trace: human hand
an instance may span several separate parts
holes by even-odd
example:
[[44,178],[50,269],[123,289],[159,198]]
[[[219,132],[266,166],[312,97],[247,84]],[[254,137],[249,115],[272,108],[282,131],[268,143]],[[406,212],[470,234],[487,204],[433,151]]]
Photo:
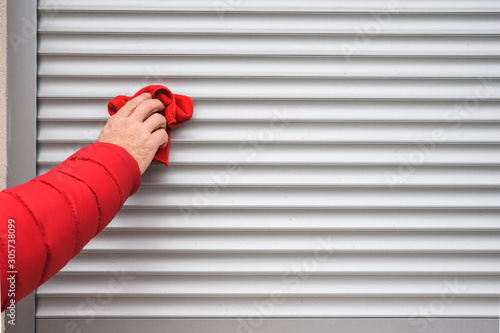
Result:
[[168,135],[166,131],[166,120],[164,116],[158,112],[164,111],[165,107],[162,102],[157,99],[153,99],[151,93],[145,93],[129,101],[114,115],[109,118],[98,138],[98,142],[105,142],[119,145],[128,151],[138,163],[142,175],[150,164],[157,150],[166,146],[168,141]]

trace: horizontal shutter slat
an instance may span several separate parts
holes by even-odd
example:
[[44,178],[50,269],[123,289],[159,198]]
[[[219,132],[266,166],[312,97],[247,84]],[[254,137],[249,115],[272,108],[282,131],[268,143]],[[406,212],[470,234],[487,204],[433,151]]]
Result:
[[[463,297],[480,296],[486,296],[493,292],[500,293],[500,288],[496,286],[497,278],[493,276],[461,276],[460,281],[454,276],[439,275],[431,276],[394,276],[364,275],[354,278],[344,275],[333,276],[323,275],[310,275],[307,282],[283,291],[286,297],[319,297],[366,296],[375,295],[379,296],[406,297],[416,296],[422,297],[434,295],[443,291],[443,281],[456,288]],[[202,296],[211,297],[219,295],[230,297],[238,297],[253,296],[264,297],[283,287],[283,277],[271,275],[173,275],[168,276],[158,275],[145,276],[139,275],[130,279],[128,287],[113,294],[122,297],[175,297]],[[38,294],[47,297],[63,297],[68,294],[74,297],[83,297],[91,293],[97,294],[101,285],[106,284],[113,275],[81,276],[60,275],[56,277],[57,287],[53,285],[39,287]],[[73,286],[77,282],[80,286],[79,290],[75,291]],[[247,285],[251,288],[241,290],[241,284]],[[413,287],[419,285],[418,290]],[[495,286],[493,291],[490,286]]]
[[405,58],[383,57],[355,57],[348,59],[341,57],[251,57],[168,57],[164,56],[130,57],[71,57],[67,56],[45,56],[40,59],[39,77],[63,76],[78,77],[82,76],[99,77],[141,77],[146,73],[157,76],[166,76],[179,78],[186,77],[322,77],[365,77],[369,78],[426,77],[454,77],[461,78],[470,77],[474,78],[491,76],[500,77],[500,60],[496,58],[452,58],[421,58],[409,57]]
[[[287,122],[366,122],[370,123],[379,122],[402,122],[409,121],[439,123],[437,126],[460,123],[464,125],[471,122],[486,122],[491,123],[500,121],[500,101],[477,101],[471,102],[469,107],[473,108],[473,112],[464,112],[459,108],[467,101],[451,100],[444,101],[406,100],[349,100],[289,99],[285,100],[271,99],[246,99],[242,100],[234,99],[194,99],[196,106],[191,122],[205,121],[212,122],[250,122],[254,121],[265,122],[277,118]],[[93,97],[82,99],[62,99],[58,98],[40,99],[38,107],[40,121],[100,121],[105,122],[109,116],[106,110],[108,99],[97,99]]]
[[444,56],[448,57],[463,56],[477,56],[494,57],[500,55],[500,37],[479,35],[442,35],[432,36],[418,35],[396,36],[372,35],[369,43],[355,37],[364,35],[355,33],[346,36],[340,35],[302,34],[249,34],[245,35],[232,33],[203,35],[191,33],[187,34],[140,34],[140,40],[137,34],[73,33],[59,34],[41,31],[38,45],[40,54],[45,55],[231,55],[245,55],[340,56],[352,58],[358,56],[388,56],[415,57]]
[[253,0],[219,1],[208,2],[203,0],[171,0],[167,2],[160,0],[152,0],[142,1],[140,5],[134,0],[109,0],[105,1],[93,0],[82,0],[67,2],[54,2],[50,0],[40,0],[39,9],[43,11],[77,10],[104,11],[138,11],[153,12],[164,11],[168,12],[177,11],[183,12],[187,11],[202,12],[233,12],[244,11],[271,12],[275,11],[282,12],[366,12],[380,11],[384,12],[394,9],[395,11],[428,13],[443,12],[500,12],[500,6],[496,0],[483,0],[479,1],[461,0],[456,1],[442,0],[423,0],[419,1],[403,0],[395,2],[379,0],[352,0],[347,2],[340,0],[310,0],[306,2],[296,0],[284,2],[279,0]]
[[[90,32],[107,33],[197,33],[209,34],[214,33],[271,33],[288,34],[292,33],[309,34],[314,33],[327,34],[349,34],[353,35],[357,33],[380,35],[392,34],[397,35],[470,35],[474,34],[489,35],[497,35],[500,28],[499,14],[484,14],[462,13],[424,15],[414,14],[400,14],[396,13],[391,15],[363,14],[323,14],[251,13],[225,13],[222,20],[220,13],[179,13],[135,12],[131,13],[123,12],[98,12],[88,13],[59,11],[56,15],[41,15],[39,22],[39,31],[55,33],[86,33]],[[364,28],[371,25],[376,27]]]
[[[198,314],[198,318],[229,317],[243,317],[250,313],[257,313],[258,306],[269,306],[269,297],[164,297],[142,297],[141,302],[141,308],[137,308],[137,298],[117,297],[98,314],[102,317],[132,318],[136,316],[146,316],[150,318],[170,316],[191,318],[194,311]],[[303,297],[285,297],[286,301],[272,308],[273,317],[297,317],[300,308],[300,315],[311,318],[330,317],[356,317],[360,311],[367,317],[408,317],[408,312],[417,313],[421,309],[427,309],[435,298],[425,297],[405,299],[405,307],[400,307],[400,298],[388,297],[336,297],[332,298],[324,297],[312,297],[304,299]],[[463,317],[476,318],[493,317],[497,315],[498,299],[485,297],[463,297],[453,299],[453,295],[448,295],[454,301],[449,303],[434,317]],[[75,304],[83,304],[82,309],[87,303],[84,297],[67,298],[63,297],[46,297],[39,300],[39,305],[42,309],[38,311],[38,318],[59,318],[69,316],[76,318],[85,318],[90,310],[77,312]]]
[[377,79],[341,78],[324,79],[300,78],[190,78],[174,78],[152,75],[143,79],[135,78],[64,78],[43,77],[39,79],[39,98],[82,98],[89,96],[111,98],[123,91],[134,91],[145,85],[163,83],[179,94],[185,94],[189,91],[193,98],[221,98],[234,99],[273,98],[287,99],[291,98],[324,99],[421,99],[425,100],[462,99],[471,100],[471,106],[477,100],[500,100],[500,79]]
[[[265,255],[258,252],[226,253],[214,252],[192,253],[132,253],[115,253],[109,252],[85,252],[80,254],[77,260],[73,260],[61,271],[60,275],[108,275],[114,273],[129,275],[143,275],[172,274],[176,275],[195,274],[252,275],[256,274],[281,275],[294,270],[308,274],[347,275],[352,277],[358,274],[381,275],[385,276],[398,275],[455,275],[459,278],[465,275],[498,275],[500,270],[497,264],[498,253],[410,252],[406,253],[392,252],[371,252],[367,253],[359,252],[339,252],[326,257],[318,263],[314,270],[308,269],[305,265],[311,257],[311,253],[269,253]],[[79,287],[75,285],[75,291]]]
[[[451,144],[433,145],[432,153],[426,154],[424,149],[432,149],[424,145],[418,146],[414,144],[337,144],[333,145],[319,144],[302,144],[296,145],[266,144],[265,149],[259,150],[252,144],[182,143],[171,143],[171,149],[169,165],[217,165],[228,166],[232,170],[233,164],[240,165],[281,165],[285,166],[300,165],[373,165],[409,166],[407,170],[411,170],[410,158],[420,165],[441,165],[445,166],[454,165],[496,166],[500,165],[500,146],[495,144],[465,144],[455,145]],[[55,143],[40,144],[38,159],[40,165],[53,165],[62,161],[85,144]],[[406,173],[402,172],[403,178]]]

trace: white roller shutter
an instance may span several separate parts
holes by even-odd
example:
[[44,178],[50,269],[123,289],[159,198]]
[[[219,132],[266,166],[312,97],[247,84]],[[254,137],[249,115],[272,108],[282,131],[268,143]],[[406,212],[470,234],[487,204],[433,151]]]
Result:
[[[131,94],[147,84],[164,84],[176,93],[193,96],[196,105],[193,120],[173,131],[169,169],[155,164],[143,177],[143,184],[112,223],[55,277],[37,290],[37,331],[47,332],[73,321],[82,331],[110,331],[124,318],[141,320],[142,325],[152,325],[155,319],[197,319],[199,333],[210,326],[208,319],[229,320],[238,318],[237,331],[263,328],[254,321],[259,317],[311,320],[325,318],[372,318],[367,327],[382,331],[374,319],[386,318],[389,328],[404,319],[403,328],[437,327],[435,318],[470,319],[498,318],[500,285],[500,1],[291,1],[269,0],[174,1],[90,0],[59,1],[39,0],[38,173],[44,173],[82,146],[94,141],[107,118],[106,103],[117,94]],[[121,332],[135,331],[125,324]]]

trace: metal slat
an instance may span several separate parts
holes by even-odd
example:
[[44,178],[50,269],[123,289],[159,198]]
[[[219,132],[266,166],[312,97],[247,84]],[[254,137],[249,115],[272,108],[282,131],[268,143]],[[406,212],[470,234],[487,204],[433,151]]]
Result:
[[145,186],[194,186],[198,185],[213,186],[279,186],[316,186],[320,187],[339,186],[387,186],[388,182],[387,175],[400,175],[400,182],[390,185],[397,186],[437,187],[442,186],[460,187],[464,186],[481,187],[486,186],[490,187],[500,186],[500,169],[495,167],[416,167],[412,172],[412,177],[405,178],[401,167],[347,166],[295,166],[292,170],[279,166],[241,166],[237,172],[229,173],[225,167],[213,166],[204,166],[202,171],[200,166],[186,167],[173,167],[165,174],[160,166],[154,166],[143,178],[141,183]]
[[154,231],[105,231],[97,236],[85,247],[84,252],[158,252],[162,253],[179,252],[195,253],[200,252],[253,252],[264,253],[275,252],[286,253],[295,252],[318,253],[326,256],[330,253],[345,252],[457,252],[500,253],[500,232],[485,231],[487,232],[462,232],[443,231],[423,232],[384,231],[358,232],[339,231],[331,232],[323,231],[319,232],[307,231],[294,232],[290,231],[213,231],[209,232],[185,231],[170,231],[166,232]]
[[[453,166],[464,165],[487,166],[500,166],[500,145],[492,144],[473,144],[469,145],[435,144],[392,144],[336,144],[332,145],[322,144],[311,144],[289,145],[268,143],[259,145],[252,143],[229,144],[177,143],[173,142],[170,149],[169,165],[225,165],[229,171],[240,165],[282,165],[286,166],[305,165],[378,165],[406,166],[408,170],[417,165],[436,165]],[[37,161],[39,165],[54,165],[61,162],[86,144],[54,143],[39,144],[39,152]]]
[[[427,187],[495,187],[500,186],[500,171],[498,167],[492,167],[476,166],[472,167],[456,166],[417,166],[412,169],[409,176],[401,166],[324,166],[304,165],[291,168],[281,165],[241,165],[236,172],[229,172],[226,166],[220,166],[204,165],[200,166],[178,165],[170,166],[167,173],[162,165],[152,165],[142,177],[142,186],[155,186],[170,187],[187,186],[191,187],[198,186],[248,187],[257,186],[307,186],[330,187],[341,186],[345,187],[374,186],[386,186],[397,187],[404,186]],[[40,175],[52,169],[51,164],[37,168]],[[176,212],[168,212],[170,217]],[[272,219],[276,223],[277,215]],[[434,222],[438,223],[439,219]]]
[[40,56],[39,77],[61,76],[80,77],[143,77],[148,71],[155,75],[163,77],[312,77],[330,78],[335,77],[402,78],[432,78],[455,77],[459,78],[500,77],[500,59],[494,58],[431,58],[359,57],[348,59],[341,57],[229,57],[222,56],[214,57],[202,57],[198,56],[188,57],[145,56],[123,57],[98,57],[68,56]]
[[489,275],[499,275],[498,253],[479,253],[409,252],[405,253],[395,252],[346,252],[330,253],[316,263],[314,268],[305,265],[311,260],[311,253],[265,253],[215,253],[211,252],[189,253],[114,253],[107,251],[97,253],[85,252],[78,255],[61,270],[60,275],[82,275],[86,276],[116,274],[127,276],[132,275],[215,275],[242,275],[267,274],[276,275],[297,272],[307,275],[350,275],[354,276],[358,274],[381,275],[476,275],[480,276]]
[[491,0],[472,1],[466,0],[451,1],[443,0],[399,1],[367,0],[352,0],[347,2],[340,0],[310,0],[306,2],[296,0],[292,1],[268,0],[255,0],[217,1],[209,2],[202,0],[171,0],[167,2],[160,0],[152,0],[142,1],[140,5],[134,0],[110,0],[104,1],[94,0],[63,2],[55,2],[51,0],[40,0],[39,9],[43,11],[53,11],[57,12],[67,10],[76,11],[102,11],[167,12],[183,12],[187,11],[200,12],[217,12],[222,14],[226,12],[334,12],[385,12],[389,11],[404,12],[434,13],[445,12],[500,12],[500,6],[499,1]]
[[[424,276],[394,276],[366,275],[353,276],[345,275],[334,276],[324,275],[312,275],[292,288],[283,288],[286,279],[279,275],[174,275],[166,276],[156,275],[148,276],[140,275],[136,276],[130,275],[127,288],[110,291],[113,297],[185,297],[192,296],[215,297],[219,296],[232,297],[265,297],[274,291],[282,289],[285,297],[368,297],[372,296],[381,297],[439,297],[443,290],[443,282],[455,287],[462,297],[482,296],[487,297],[493,293],[500,293],[499,276],[448,276],[444,275]],[[105,289],[114,275],[78,276],[60,275],[38,288],[38,295],[45,297],[82,297],[98,294],[100,290]],[[298,277],[289,277],[292,281]],[[419,285],[418,289],[413,286]]]
[[457,56],[487,56],[492,57],[500,55],[500,37],[479,35],[469,36],[460,35],[434,36],[388,36],[378,35],[370,36],[369,42],[363,37],[363,33],[348,36],[312,34],[306,35],[261,34],[245,35],[231,33],[203,35],[199,34],[141,34],[139,39],[137,34],[73,33],[48,33],[40,32],[38,42],[39,54],[88,55],[254,55],[333,56],[343,56],[349,59],[358,56],[386,56],[417,57],[440,56],[452,57]]
[[[144,327],[148,327],[149,332],[155,332],[162,333],[166,326],[173,331],[189,333],[210,332],[232,332],[245,329],[252,328],[251,323],[255,325],[254,317],[247,317],[243,319],[235,318],[220,320],[215,320],[199,318],[160,318],[150,319],[140,318],[128,319],[124,318],[116,319],[103,318],[90,320],[86,319],[73,319],[70,324],[79,327],[84,327],[89,332],[95,332],[103,328],[107,331],[116,330],[120,332],[135,332],[144,330]],[[391,317],[385,318],[315,318],[310,320],[301,317],[293,318],[267,318],[263,321],[257,321],[263,325],[259,329],[259,333],[274,333],[279,331],[296,332],[306,332],[327,329],[349,333],[356,333],[367,330],[367,326],[371,332],[384,332],[390,329],[399,332],[409,332],[415,329],[415,321],[404,318],[395,318]],[[432,318],[432,324],[426,328],[426,333],[440,333],[447,331],[458,333],[480,332],[487,333],[496,333],[498,329],[498,318],[478,318],[474,319],[468,318]],[[54,319],[36,319],[37,329],[44,331],[64,331],[68,326],[67,321]],[[420,326],[424,325],[428,321],[420,320]]]
[[[385,123],[351,123],[347,122],[335,123],[314,122],[302,123],[287,123],[277,118],[272,124],[265,122],[192,122],[175,130],[170,142],[229,143],[258,143],[268,142],[288,144],[299,144],[318,143],[322,144],[341,143],[416,143],[500,143],[500,123],[464,123],[459,126],[455,123],[448,122],[442,123],[393,122]],[[75,143],[88,143],[95,142],[103,126],[103,122],[43,122],[39,122],[38,143],[62,142]],[[440,136],[435,134],[439,130]]]
[[[316,209],[312,215],[309,209],[268,209],[264,210],[254,209],[239,209],[235,210],[213,209],[199,209],[197,214],[187,215],[177,208],[171,209],[155,209],[146,211],[140,208],[124,208],[107,228],[107,230],[161,230],[165,231],[174,230],[265,230],[317,231],[321,230],[334,231],[352,231],[411,230],[472,231],[500,230],[498,222],[500,215],[500,210],[496,209],[485,210],[463,209],[366,209],[362,210],[348,209]],[[141,224],[136,224],[139,219]]]
[[[160,317],[184,317],[191,318],[195,312],[198,317],[210,318],[245,317],[250,314],[258,316],[258,306],[269,305],[269,297],[165,297],[142,297],[140,307],[137,306],[137,298],[114,298],[104,306],[100,307],[101,311],[94,311],[94,316],[98,318],[105,317],[130,318],[147,317],[151,318]],[[435,298],[429,297],[405,298],[403,308],[400,298],[390,297],[287,297],[273,307],[272,317],[305,317],[310,318],[333,317],[355,317],[362,313],[367,317],[408,317],[408,313],[416,314],[430,307]],[[473,318],[498,317],[498,297],[456,297],[432,317],[464,317]],[[86,318],[89,314],[79,309],[86,306],[88,298],[84,297],[45,297],[38,300],[37,318]],[[455,297],[450,293],[449,298]]]
[[464,103],[474,104],[478,100],[500,100],[500,80],[484,78],[478,79],[379,79],[339,78],[333,79],[289,78],[176,78],[151,75],[143,78],[119,78],[45,77],[39,78],[39,86],[38,97],[43,98],[84,98],[88,96],[107,98],[111,98],[124,92],[135,92],[145,85],[162,83],[181,95],[189,93],[193,98],[239,99],[266,98],[277,99],[299,98],[340,99],[415,99],[434,100],[465,99]]
[[94,12],[89,14],[80,12],[66,12],[62,11],[54,15],[40,15],[39,31],[55,33],[132,33],[140,34],[149,33],[201,33],[205,34],[222,33],[244,33],[253,34],[257,33],[302,34],[318,33],[323,34],[345,34],[354,35],[358,33],[368,35],[471,35],[475,34],[484,35],[497,35],[500,28],[499,14],[475,14],[471,13],[426,15],[393,13],[377,14],[301,14],[269,13],[226,13],[222,19],[218,13],[174,13],[166,12],[162,13],[152,12],[147,13],[137,12]]
[[[285,100],[269,99],[245,99],[241,100],[215,99],[194,99],[196,112],[190,122],[206,121],[211,122],[268,122],[279,117],[284,122],[300,122],[305,124],[309,122],[404,122],[408,121],[465,124],[471,122],[500,122],[500,101],[464,101],[458,100],[440,101],[404,100],[347,100],[289,99]],[[73,98],[69,99],[52,98],[38,100],[38,120],[43,121],[100,121],[105,122],[109,117],[106,106],[110,99],[99,99],[93,98],[77,99]]]
[[476,188],[425,188],[403,187],[392,189],[389,185],[380,187],[335,187],[331,188],[311,186],[307,187],[296,187],[292,186],[278,187],[231,187],[223,188],[195,187],[191,188],[185,187],[143,187],[137,191],[138,195],[131,197],[124,205],[134,207],[178,208],[182,209],[199,208],[302,208],[380,208],[387,207],[410,208],[426,207],[431,208],[498,208],[498,197],[500,189]]

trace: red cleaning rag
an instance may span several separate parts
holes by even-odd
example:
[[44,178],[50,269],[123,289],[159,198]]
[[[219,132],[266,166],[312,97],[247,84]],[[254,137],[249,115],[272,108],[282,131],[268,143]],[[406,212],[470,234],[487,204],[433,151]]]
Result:
[[160,148],[156,153],[154,159],[155,160],[168,166],[168,161],[170,141],[170,129],[179,125],[187,121],[192,117],[193,111],[193,101],[191,97],[174,94],[166,87],[159,85],[151,85],[140,90],[132,97],[121,95],[114,98],[108,103],[108,111],[110,115],[113,115],[120,109],[130,100],[144,93],[150,92],[154,99],[159,99],[166,107],[163,113],[166,119],[167,123],[168,142],[166,148]]

